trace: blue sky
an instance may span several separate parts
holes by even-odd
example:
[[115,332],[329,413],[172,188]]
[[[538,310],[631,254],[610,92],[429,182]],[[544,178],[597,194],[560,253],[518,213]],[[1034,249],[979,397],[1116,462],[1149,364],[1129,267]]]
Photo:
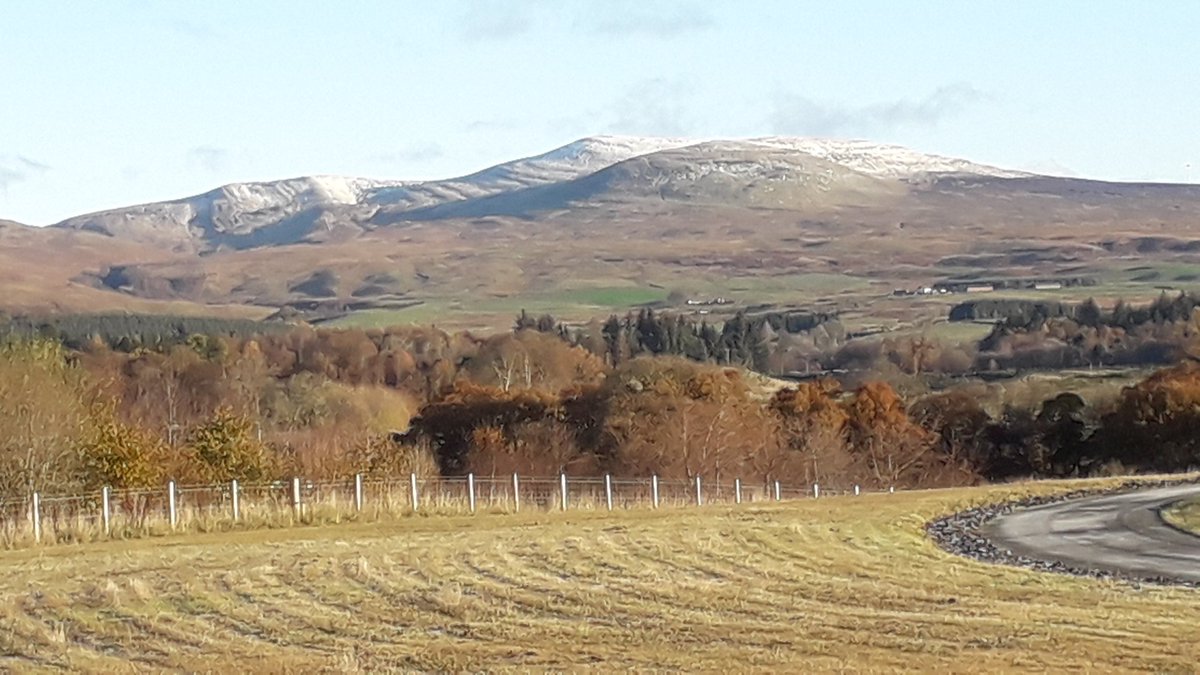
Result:
[[416,179],[458,175],[595,134],[718,136],[803,135],[866,138],[1006,166],[1116,180],[1200,181],[1200,2],[942,2],[618,0],[529,1],[155,2],[132,0],[101,3],[0,0],[0,217],[40,225],[79,213],[194,194],[225,183],[321,173]]

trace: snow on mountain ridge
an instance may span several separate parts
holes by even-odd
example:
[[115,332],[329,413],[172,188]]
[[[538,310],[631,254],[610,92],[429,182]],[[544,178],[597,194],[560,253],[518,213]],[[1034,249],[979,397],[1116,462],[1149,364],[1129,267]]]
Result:
[[489,196],[503,192],[575,179],[637,156],[694,144],[695,139],[607,136],[586,137],[542,154],[526,157],[495,165],[465,176],[386,187],[371,191],[366,200],[371,203],[408,208],[421,208],[448,202]]
[[965,160],[918,152],[902,146],[850,139],[829,139],[806,137],[777,137],[748,138],[747,142],[768,147],[794,150],[815,156],[873,176],[897,179],[914,178],[922,174],[937,173],[961,173],[1004,178],[1027,177],[1033,174],[994,167]]
[[[800,153],[876,178],[909,182],[927,174],[954,173],[993,177],[1015,177],[1031,175],[952,158],[923,154],[903,147],[858,140],[838,140],[796,137],[768,137],[741,139],[711,139],[622,136],[595,136],[583,138],[541,154],[518,159],[455,178],[427,181],[402,181],[328,175],[297,177],[277,181],[229,184],[192,197],[89,214],[65,220],[57,226],[194,245],[241,238],[246,246],[305,237],[320,209],[337,208],[348,223],[357,223],[383,208],[395,216],[410,211],[493,196],[580,179],[625,161],[666,151],[685,164],[691,147],[698,157],[712,151],[714,143],[741,157],[740,163],[764,162],[782,152]],[[296,221],[303,212],[312,212]]]

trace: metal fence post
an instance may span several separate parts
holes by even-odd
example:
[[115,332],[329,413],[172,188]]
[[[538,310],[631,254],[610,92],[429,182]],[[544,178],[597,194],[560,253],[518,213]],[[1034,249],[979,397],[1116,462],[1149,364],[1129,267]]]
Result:
[[354,494],[355,511],[361,512],[364,504],[363,481],[362,473],[358,473],[355,475]]
[[176,484],[174,480],[168,482],[168,500],[169,522],[172,530],[176,529],[178,519],[176,497]]
[[702,495],[701,478],[698,474],[695,477],[695,493],[696,505],[700,506],[703,504]]
[[735,479],[735,504],[742,504],[742,496],[741,483],[740,478]]
[[776,502],[781,501],[781,486],[780,481],[776,480],[774,483],[774,496]]
[[412,510],[415,512],[419,510],[419,498],[417,482],[417,478],[415,473],[410,473],[410,494]]
[[104,535],[109,535],[111,531],[111,517],[110,494],[110,487],[104,486],[101,493],[102,520]]
[[561,508],[565,512],[568,508],[567,475],[561,472],[560,477]]
[[513,498],[514,513],[519,512],[520,506],[520,483],[518,474],[514,472],[512,476]]
[[606,505],[608,511],[612,511],[613,507],[613,495],[611,475],[606,473],[605,478]]
[[230,484],[231,494],[232,518],[235,523],[240,520],[240,503],[239,484],[237,479],[232,479]]
[[32,493],[31,512],[32,523],[35,543],[40,543],[42,531],[41,524],[40,495],[36,491]]
[[475,513],[476,509],[475,482],[475,477],[473,472],[468,474],[467,481],[468,493],[469,509],[470,513]]
[[655,509],[659,508],[659,480],[657,474],[653,475],[651,480],[652,500],[652,505]]

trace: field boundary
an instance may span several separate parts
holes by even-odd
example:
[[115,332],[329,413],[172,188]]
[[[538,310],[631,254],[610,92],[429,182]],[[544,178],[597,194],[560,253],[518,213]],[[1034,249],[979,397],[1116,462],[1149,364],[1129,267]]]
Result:
[[296,477],[289,481],[243,484],[237,480],[208,485],[178,485],[173,481],[158,489],[113,489],[106,487],[87,493],[53,495],[34,491],[26,499],[0,501],[0,549],[126,539],[182,533],[374,521],[405,516],[498,514],[538,511],[657,509],[721,504],[737,505],[866,493],[862,485],[786,485],[779,481],[709,480],[699,475],[688,479],[601,477],[494,475],[483,476],[433,477],[417,476],[379,478],[360,473],[342,480],[315,482]]

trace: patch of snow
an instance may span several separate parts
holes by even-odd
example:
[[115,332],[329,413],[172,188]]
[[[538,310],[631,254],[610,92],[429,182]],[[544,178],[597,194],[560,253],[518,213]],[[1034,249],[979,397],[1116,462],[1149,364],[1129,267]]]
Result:
[[759,146],[800,151],[845,166],[856,171],[881,178],[906,179],[929,173],[954,173],[996,177],[1026,177],[1032,174],[980,164],[961,159],[917,152],[905,147],[860,140],[846,140],[800,137],[762,137],[746,141]]

